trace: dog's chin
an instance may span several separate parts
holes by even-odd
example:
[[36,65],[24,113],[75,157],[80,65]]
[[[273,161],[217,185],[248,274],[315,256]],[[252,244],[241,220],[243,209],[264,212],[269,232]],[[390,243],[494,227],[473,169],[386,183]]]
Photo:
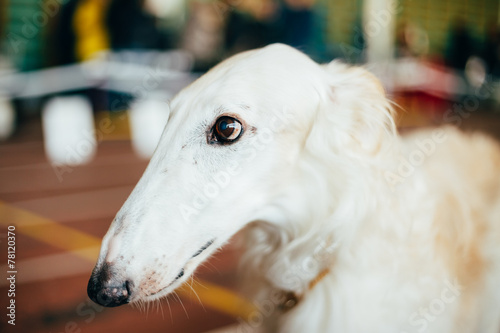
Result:
[[132,297],[129,303],[133,305],[137,303],[150,302],[166,297],[172,293],[184,283],[186,279],[178,279],[163,287],[159,287],[157,291],[147,294],[137,294]]
[[196,269],[204,260],[191,260],[179,271],[183,273],[181,273],[168,284],[165,286],[158,286],[157,291],[147,294],[132,296],[130,303],[132,304],[137,303],[154,301],[165,297],[174,292],[178,288],[182,286],[192,275]]
[[166,297],[172,293],[184,283],[186,281],[175,281],[169,285],[165,287],[164,287],[156,292],[146,295],[143,297],[138,298],[138,300],[134,300],[131,302],[137,302],[135,301],[141,302],[143,301],[148,302],[157,300]]

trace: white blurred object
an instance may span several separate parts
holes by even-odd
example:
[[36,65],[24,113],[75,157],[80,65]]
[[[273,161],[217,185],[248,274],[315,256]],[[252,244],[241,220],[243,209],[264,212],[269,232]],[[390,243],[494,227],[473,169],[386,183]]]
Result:
[[0,141],[9,138],[13,134],[15,127],[15,113],[14,109],[10,100],[7,96],[3,96],[0,92]]
[[45,106],[42,112],[42,122],[44,137],[44,144],[46,153],[49,160],[53,163],[59,165],[69,165],[73,166],[88,163],[95,154],[97,146],[92,109],[92,107],[88,99],[82,96],[70,96],[68,97],[56,97],[50,100]]
[[145,9],[151,14],[157,17],[163,18],[170,17],[182,14],[185,4],[185,0],[167,0],[169,1],[161,0],[146,0],[144,4]]
[[110,53],[102,52],[94,59],[78,64],[68,65],[21,73],[9,68],[0,56],[0,90],[13,98],[24,98],[39,97],[54,93],[59,93],[67,91],[81,90],[94,87],[98,89],[129,93],[137,97],[142,97],[146,91],[154,90],[149,87],[153,84],[158,91],[167,90],[175,94],[198,77],[190,72],[194,59],[190,52],[179,50],[172,50],[163,52],[153,51],[133,51],[129,50]]
[[415,58],[406,57],[398,59],[393,62],[393,91],[403,92],[404,91],[421,91],[440,98],[450,99],[457,95],[465,95],[467,92],[466,84],[463,78],[454,71],[442,66],[440,66]]
[[136,153],[141,157],[146,159],[150,159],[155,150],[169,117],[169,106],[167,102],[159,99],[146,99],[144,100],[140,100],[132,105],[129,118],[132,138],[132,146]]
[[487,72],[486,71],[486,63],[480,58],[475,56],[471,56],[467,61],[465,68],[465,75],[467,79],[472,86],[477,88],[482,86],[486,79]]
[[393,59],[394,53],[394,44],[396,27],[395,20],[397,9],[391,0],[367,0],[362,2],[363,4],[363,22],[364,34],[366,42],[366,47],[367,63],[380,63],[390,61]]

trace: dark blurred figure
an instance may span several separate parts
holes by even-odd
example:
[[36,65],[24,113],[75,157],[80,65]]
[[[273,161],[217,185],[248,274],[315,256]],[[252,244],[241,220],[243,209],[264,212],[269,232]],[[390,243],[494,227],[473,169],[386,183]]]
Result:
[[455,21],[452,27],[449,38],[445,58],[446,64],[451,67],[458,70],[464,70],[468,59],[474,54],[475,50],[474,43],[472,38],[468,30],[467,25],[464,19],[460,18]]
[[[403,22],[398,25],[396,36],[396,49],[395,53],[396,57],[411,57],[424,58],[428,55],[429,51],[429,39],[427,31],[419,25],[409,22]],[[441,58],[438,62],[442,62]]]
[[[85,29],[88,27],[77,26],[77,18],[78,13],[88,16],[88,5],[93,5],[92,0],[69,0],[62,5],[59,12],[55,18],[51,27],[50,38],[48,50],[48,66],[63,66],[77,63],[81,61],[88,60],[87,55],[91,55],[94,51],[94,46],[89,48],[86,44],[79,36],[83,31],[87,33],[86,37],[98,35],[99,44],[98,49],[108,49],[107,36],[103,36],[102,32],[104,27],[104,24],[98,25],[89,21],[85,22],[91,29]],[[86,89],[82,90],[61,92],[61,95],[83,95],[88,97],[92,104],[93,109],[98,111],[102,110],[106,110],[108,105],[106,92],[96,89]],[[107,5],[108,0],[101,0],[100,7]],[[97,21],[100,19],[93,18]],[[81,51],[85,49],[85,53]]]
[[488,29],[486,39],[483,48],[482,53],[482,57],[487,65],[487,69],[488,73],[496,76],[500,76],[500,31],[496,23],[490,24]]
[[396,57],[413,57],[414,55],[412,51],[410,49],[408,41],[408,23],[404,22],[399,24],[396,30],[396,38],[395,43],[396,43],[395,47]]
[[[7,35],[6,28],[8,11],[7,8],[7,1],[5,0],[0,0],[0,36],[5,36]],[[3,40],[1,43],[0,41],[0,53],[4,51],[3,49],[4,45],[2,45]]]
[[280,32],[277,24],[278,4],[272,0],[244,0],[240,2],[238,7],[230,10],[227,19],[225,34],[225,48],[228,56],[246,50],[262,47],[271,43],[276,42],[280,39]]
[[[107,11],[106,20],[106,27],[109,34],[109,41],[111,50],[115,51],[130,50],[136,51],[147,50],[165,50],[173,47],[173,43],[169,39],[166,34],[157,28],[157,18],[145,10],[145,0],[111,0]],[[119,111],[128,108],[133,100],[132,96],[126,93],[108,92],[108,110],[113,111]]]
[[296,48],[308,54],[318,61],[330,60],[326,54],[326,46],[324,35],[326,19],[320,15],[328,12],[324,10],[318,10],[314,0],[243,0],[238,3],[238,6],[229,12],[225,31],[225,45],[227,56],[246,50],[260,47],[277,42],[286,44]]
[[[56,23],[53,27],[53,38],[49,66],[58,66],[76,63],[93,59],[102,51],[141,50],[160,50],[170,48],[172,44],[165,33],[158,29],[156,23],[156,18],[144,10],[144,0],[69,0],[62,7],[56,19]],[[89,90],[66,92],[70,94],[83,94],[88,96],[92,102],[94,110],[120,110],[127,107],[127,103],[114,103],[118,101],[130,101],[131,97],[127,94],[108,92],[96,89],[87,89]]]
[[313,8],[315,0],[285,0],[282,7],[281,14],[281,23],[283,31],[281,38],[281,42],[302,50],[310,48],[314,29],[315,15]]
[[52,39],[49,43],[53,45],[49,51],[49,66],[57,66],[75,63],[77,59],[76,54],[76,39],[74,30],[72,25],[74,13],[75,13],[79,0],[71,0],[64,4],[56,17],[56,22],[52,28],[53,32],[51,33]]
[[112,50],[120,50],[127,49],[131,50],[144,49],[148,50],[155,49],[167,49],[173,47],[166,34],[157,29],[156,18],[144,10],[144,0],[113,0],[109,6],[106,20],[107,26],[110,36],[110,45]]
[[205,72],[217,63],[223,58],[224,50],[224,21],[228,11],[232,11],[232,7],[222,1],[219,3],[194,0],[189,2],[188,20],[183,35],[183,48],[192,54],[194,58],[194,66],[193,71],[198,72]]
[[69,0],[62,7],[57,17],[57,21],[54,27],[53,39],[54,51],[50,55],[50,59],[54,59],[50,65],[61,65],[73,63],[89,59],[98,52],[104,50],[143,49],[147,50],[154,49],[166,49],[172,47],[171,43],[165,34],[156,27],[156,18],[144,10],[144,0]]

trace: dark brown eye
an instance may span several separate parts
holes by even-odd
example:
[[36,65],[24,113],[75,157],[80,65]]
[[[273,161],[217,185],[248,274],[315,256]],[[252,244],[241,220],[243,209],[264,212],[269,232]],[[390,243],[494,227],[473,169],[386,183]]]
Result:
[[214,126],[213,130],[213,134],[216,140],[220,142],[231,142],[237,140],[241,134],[243,130],[242,124],[236,119],[231,117],[225,116],[221,116],[223,117],[218,118]]

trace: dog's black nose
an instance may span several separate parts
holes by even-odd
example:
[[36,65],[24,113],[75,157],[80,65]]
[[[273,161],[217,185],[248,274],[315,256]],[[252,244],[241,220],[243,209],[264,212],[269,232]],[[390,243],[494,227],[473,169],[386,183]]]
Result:
[[131,284],[128,280],[122,283],[115,283],[112,278],[110,279],[109,267],[106,266],[97,271],[94,271],[89,281],[87,288],[87,294],[91,300],[100,305],[107,307],[114,307],[129,303],[131,292]]

